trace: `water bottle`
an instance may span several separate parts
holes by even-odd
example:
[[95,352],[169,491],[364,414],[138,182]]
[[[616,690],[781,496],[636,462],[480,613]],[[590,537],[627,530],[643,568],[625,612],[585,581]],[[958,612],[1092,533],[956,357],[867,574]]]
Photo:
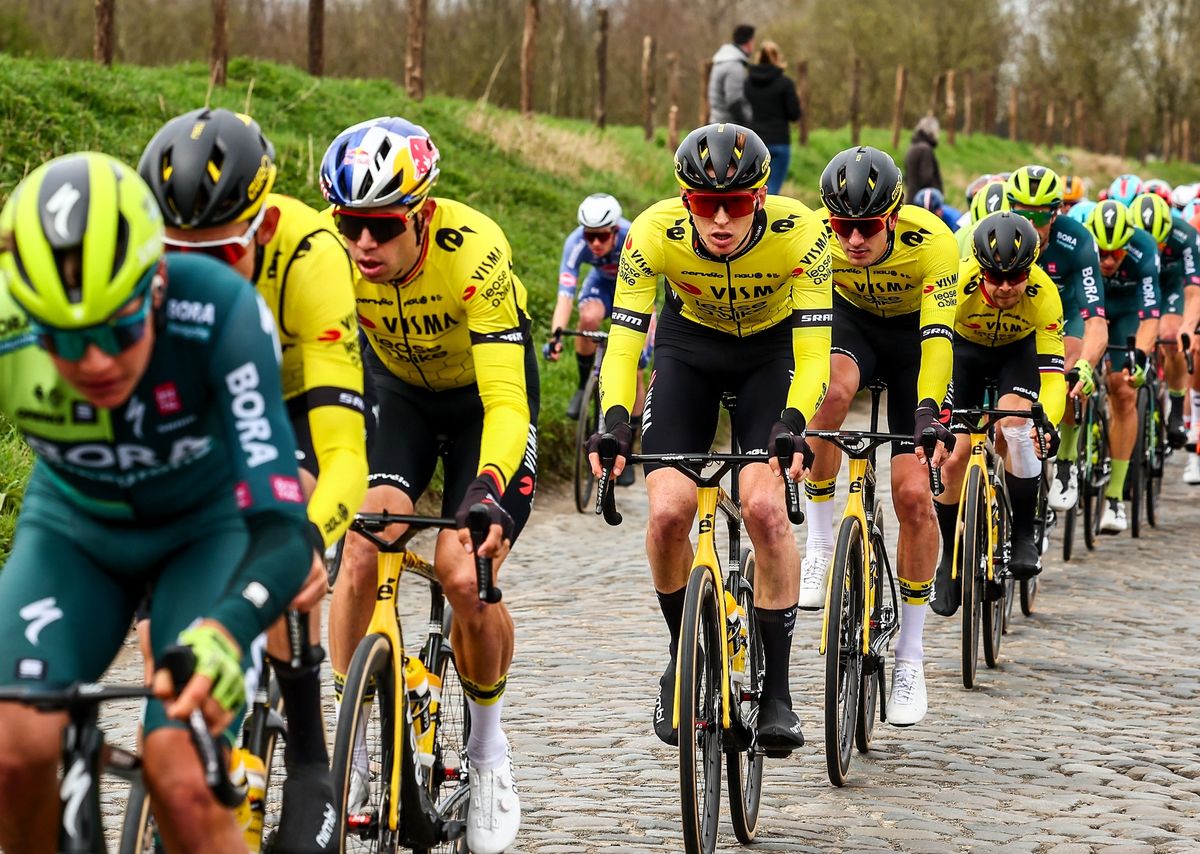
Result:
[[406,655],[404,663],[404,672],[416,758],[419,764],[427,768],[432,768],[434,758],[432,752],[431,704],[432,700],[430,679],[437,679],[429,673],[419,658]]
[[234,748],[230,757],[230,778],[235,785],[247,785],[247,796],[235,809],[235,816],[251,854],[258,854],[261,848],[264,813],[264,804],[266,785],[266,774],[263,759],[242,748]]
[[727,616],[727,651],[731,668],[731,680],[735,686],[740,686],[745,682],[746,668],[746,655],[748,636],[748,621],[743,608],[729,590],[724,591]]

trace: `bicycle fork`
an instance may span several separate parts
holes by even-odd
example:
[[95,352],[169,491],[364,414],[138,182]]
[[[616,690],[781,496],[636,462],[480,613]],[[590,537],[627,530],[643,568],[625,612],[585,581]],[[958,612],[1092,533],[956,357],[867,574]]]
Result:
[[[863,500],[863,487],[868,474],[868,460],[864,458],[849,458],[849,493],[846,508],[842,518],[857,517],[860,523],[862,560],[863,610],[861,652],[865,655],[870,653],[871,631],[870,616],[874,609],[875,599],[878,592],[872,582],[871,568],[876,558],[872,549],[870,533],[871,526],[868,521]],[[822,618],[819,652],[824,656],[827,646],[829,617],[832,587],[835,573],[830,572]]]

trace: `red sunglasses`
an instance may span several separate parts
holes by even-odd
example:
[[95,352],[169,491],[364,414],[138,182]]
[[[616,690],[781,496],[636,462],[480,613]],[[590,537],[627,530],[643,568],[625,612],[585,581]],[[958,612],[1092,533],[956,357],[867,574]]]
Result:
[[586,243],[600,242],[604,242],[614,235],[613,229],[604,229],[602,230],[585,230],[581,233]]
[[1107,250],[1102,249],[1098,251],[1100,259],[1110,258],[1120,264],[1125,258],[1127,254],[1127,250],[1123,249]]
[[1026,283],[1029,277],[1029,270],[1007,273],[1009,274],[998,274],[983,269],[982,274],[984,279],[993,286],[998,287],[1004,286],[1017,287]]
[[711,192],[689,191],[683,197],[685,206],[694,215],[704,218],[711,218],[716,216],[719,209],[724,208],[728,216],[734,219],[751,215],[756,209],[756,198],[754,192]]
[[364,230],[368,230],[375,241],[380,244],[387,243],[404,233],[407,229],[410,219],[409,214],[392,211],[377,213],[336,209],[333,215],[338,232],[352,242],[357,242],[361,237]]
[[864,239],[871,238],[885,229],[890,214],[877,217],[850,217],[830,216],[829,223],[832,230],[838,235],[844,238],[850,238],[854,231],[858,231]]

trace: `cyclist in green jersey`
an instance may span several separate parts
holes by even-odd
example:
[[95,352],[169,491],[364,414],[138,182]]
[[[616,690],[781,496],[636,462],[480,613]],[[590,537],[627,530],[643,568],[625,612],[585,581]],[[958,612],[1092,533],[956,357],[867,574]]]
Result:
[[[171,850],[247,851],[233,815],[210,795],[188,733],[178,724],[199,708],[215,732],[229,725],[244,702],[243,671],[253,642],[289,605],[312,605],[325,585],[305,580],[319,542],[308,539],[293,438],[281,398],[276,341],[269,313],[242,278],[214,260],[162,255],[162,221],[150,191],[133,170],[106,155],[87,153],[58,158],[36,169],[18,186],[0,216],[0,270],[38,345],[11,346],[0,358],[0,412],[21,430],[38,458],[27,489],[12,551],[0,579],[0,685],[56,686],[99,679],[121,646],[138,602],[150,585],[154,655],[178,643],[195,652],[196,672],[174,700],[168,674],[158,673],[144,723],[143,771],[163,839]],[[58,817],[55,773],[65,715],[0,704],[0,849],[51,851]],[[0,318],[14,315],[0,298]]]

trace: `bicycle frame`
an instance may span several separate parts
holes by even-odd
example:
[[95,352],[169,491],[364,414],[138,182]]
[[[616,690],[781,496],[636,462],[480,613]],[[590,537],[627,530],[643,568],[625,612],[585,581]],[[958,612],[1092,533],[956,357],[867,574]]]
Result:
[[[997,506],[996,491],[988,461],[995,459],[996,452],[993,444],[987,433],[988,425],[978,426],[970,431],[970,453],[963,474],[957,508],[957,519],[956,526],[960,529],[965,523],[965,512],[967,491],[971,470],[979,470],[984,487],[989,514],[987,561],[987,581],[994,581],[995,553],[999,522],[996,514]],[[961,536],[955,536],[953,560],[951,567],[951,578],[957,580],[960,555]],[[1008,498],[1005,494],[1006,507]]]

